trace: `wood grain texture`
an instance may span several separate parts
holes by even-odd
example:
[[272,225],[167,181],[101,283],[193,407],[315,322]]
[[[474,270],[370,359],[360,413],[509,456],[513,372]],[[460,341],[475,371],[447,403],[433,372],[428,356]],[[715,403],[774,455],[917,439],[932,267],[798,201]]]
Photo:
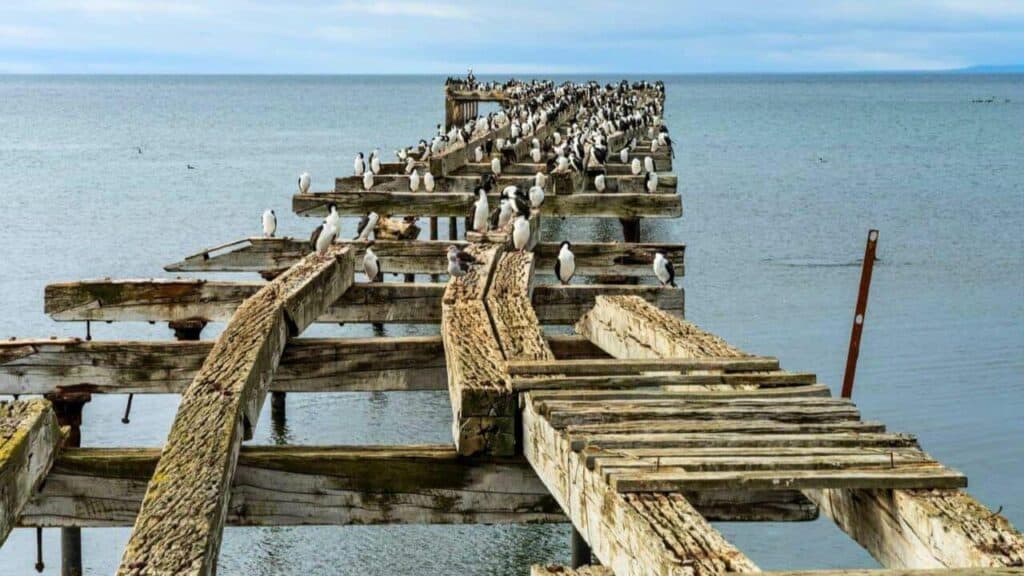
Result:
[[55,414],[49,402],[41,399],[8,402],[0,402],[0,547],[5,542],[10,532],[14,528],[23,509],[43,482],[59,450],[62,437]]
[[248,298],[236,310],[189,387],[185,390],[161,457],[152,477],[118,571],[121,575],[172,574],[214,574],[241,439],[252,435],[266,394],[289,336],[296,336],[352,285],[354,261],[350,249],[337,245],[321,256],[312,254]]

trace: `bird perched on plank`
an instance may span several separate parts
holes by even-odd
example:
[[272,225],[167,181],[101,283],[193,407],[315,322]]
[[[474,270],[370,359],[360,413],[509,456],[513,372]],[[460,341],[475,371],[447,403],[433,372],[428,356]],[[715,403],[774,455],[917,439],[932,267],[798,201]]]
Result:
[[645,176],[646,188],[649,193],[655,193],[657,189],[658,185],[658,174],[654,172],[648,172]]
[[369,191],[373,187],[374,181],[374,173],[371,171],[366,171],[363,175],[362,183],[365,191]]
[[314,230],[311,241],[316,251],[317,255],[323,255],[331,244],[336,240],[339,230],[337,226],[325,220],[318,228]]
[[629,145],[621,149],[619,153],[621,163],[626,164],[629,162]]
[[479,163],[483,162],[484,157],[484,153],[481,147],[477,146],[474,150],[474,162]]
[[362,217],[357,227],[357,234],[354,240],[361,241],[365,241],[370,240],[371,234],[375,234],[375,229],[379,220],[379,215],[375,212],[372,211]]
[[646,156],[644,159],[644,171],[649,172],[654,172],[656,168],[653,158],[650,156]]
[[487,194],[484,188],[478,189],[478,199],[473,203],[474,209],[472,215],[473,229],[480,233],[487,233],[489,221],[488,223],[489,210]]
[[373,282],[378,281],[381,272],[379,260],[371,247],[374,243],[371,241],[368,243],[364,253],[363,262],[363,266],[368,282]]
[[545,197],[545,193],[543,188],[539,186],[535,185],[530,188],[529,193],[529,198],[530,204],[532,208],[540,208],[544,201]]
[[665,256],[662,251],[656,252],[653,264],[653,268],[655,275],[663,287],[669,285],[676,288],[674,268],[671,262]]
[[491,159],[491,169],[494,175],[499,176],[502,172],[502,167],[500,158],[496,157]]
[[604,192],[606,189],[606,177],[604,173],[600,173],[595,176],[594,181],[594,185],[597,192]]
[[534,181],[534,185],[542,188],[546,188],[546,184],[548,179],[548,176],[542,172],[538,171],[535,176]]
[[513,226],[512,238],[515,249],[519,251],[524,251],[529,242],[530,236],[530,224],[528,218],[520,214],[516,216]]
[[428,169],[424,174],[423,178],[423,182],[424,188],[427,192],[434,192],[435,188],[435,180],[431,172]]
[[639,175],[642,171],[642,165],[640,159],[634,157],[630,163],[631,173],[634,175]]
[[410,192],[417,192],[419,188],[421,179],[418,172],[414,169],[409,178],[409,188]]
[[568,241],[563,241],[560,246],[560,250],[555,262],[555,273],[562,285],[568,285],[575,273],[576,268],[574,255],[571,249],[571,243]]
[[371,154],[369,162],[370,168],[373,174],[379,174],[381,170],[381,166],[380,153],[379,149],[375,149]]
[[298,186],[300,193],[304,194],[308,193],[311,183],[311,178],[309,172],[303,172],[298,178]]
[[464,251],[460,251],[457,246],[452,245],[447,248],[448,270],[448,274],[453,277],[463,277],[469,272],[473,264],[477,263],[476,258]]
[[273,209],[267,209],[262,216],[262,227],[264,238],[273,238],[276,231],[277,225],[276,215]]
[[355,158],[353,163],[354,175],[360,178],[364,173],[366,169],[366,164],[364,156],[362,152],[359,152]]

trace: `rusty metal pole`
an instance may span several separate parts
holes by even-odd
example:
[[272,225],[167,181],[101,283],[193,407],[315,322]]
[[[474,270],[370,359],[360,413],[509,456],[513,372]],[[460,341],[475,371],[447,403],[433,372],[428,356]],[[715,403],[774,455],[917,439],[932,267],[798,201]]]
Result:
[[851,398],[853,388],[861,338],[865,318],[869,292],[876,252],[877,243],[879,232],[875,229],[871,229],[869,233],[862,267],[862,271],[851,336],[841,395],[844,398]]
[[[64,393],[47,394],[46,398],[51,401],[60,427],[69,427],[69,433],[64,442],[63,447],[81,447],[81,433],[82,413],[84,405],[91,400],[91,393]],[[82,562],[81,529],[77,527],[66,527],[61,529],[61,576],[79,576],[83,574]]]
[[593,560],[592,550],[589,545],[580,533],[576,529],[573,525],[571,539],[571,566],[573,569],[592,564]]

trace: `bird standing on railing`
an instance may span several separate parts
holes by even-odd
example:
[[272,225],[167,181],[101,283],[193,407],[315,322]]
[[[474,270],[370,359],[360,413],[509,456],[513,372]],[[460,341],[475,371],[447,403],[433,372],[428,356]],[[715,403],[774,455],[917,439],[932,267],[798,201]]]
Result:
[[555,262],[555,273],[562,285],[568,285],[575,273],[576,268],[574,255],[571,249],[571,243],[568,241],[563,241],[560,246],[560,250]]
[[417,192],[419,188],[421,180],[419,175],[417,171],[413,170],[409,177],[409,188],[410,192]]
[[478,190],[478,199],[474,203],[474,208],[472,221],[474,230],[480,233],[486,233],[488,229],[488,222],[489,210],[487,192],[483,187]]
[[520,215],[516,216],[513,226],[513,232],[512,234],[513,244],[516,250],[521,251],[525,250],[530,238],[530,223],[526,216]]
[[435,188],[435,180],[431,172],[428,169],[423,176],[423,184],[425,189],[427,193],[434,192]]
[[311,181],[311,175],[307,172],[303,172],[298,178],[298,186],[300,193],[304,194],[308,193],[310,187]]
[[653,264],[653,268],[655,275],[663,287],[669,285],[676,288],[674,268],[671,262],[665,256],[662,251],[656,252]]
[[262,225],[263,233],[265,238],[273,238],[276,231],[277,225],[276,215],[273,209],[267,209],[262,216]]
[[357,235],[354,240],[361,241],[367,241],[374,232],[379,220],[379,215],[375,212],[372,211],[362,217],[357,227]]

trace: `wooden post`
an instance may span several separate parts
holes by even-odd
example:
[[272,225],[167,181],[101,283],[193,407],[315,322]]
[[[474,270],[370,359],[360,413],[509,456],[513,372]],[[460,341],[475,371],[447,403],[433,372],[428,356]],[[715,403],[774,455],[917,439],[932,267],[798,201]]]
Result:
[[50,469],[59,447],[61,436],[56,417],[48,402],[37,399],[0,403],[0,546],[2,546],[10,532],[15,526],[24,509],[35,495]]
[[[82,413],[85,404],[91,400],[91,394],[82,392],[76,393],[61,393],[45,395],[53,405],[59,426],[70,428],[63,447],[76,448],[81,447],[81,435]],[[63,527],[61,531],[61,576],[79,576],[83,575],[81,540],[81,529],[77,527]]]
[[571,527],[571,567],[575,569],[592,563],[592,550],[575,526]]
[[167,324],[174,332],[176,339],[180,341],[195,341],[200,340],[201,333],[208,321],[201,319],[187,319],[189,320],[171,321]]

